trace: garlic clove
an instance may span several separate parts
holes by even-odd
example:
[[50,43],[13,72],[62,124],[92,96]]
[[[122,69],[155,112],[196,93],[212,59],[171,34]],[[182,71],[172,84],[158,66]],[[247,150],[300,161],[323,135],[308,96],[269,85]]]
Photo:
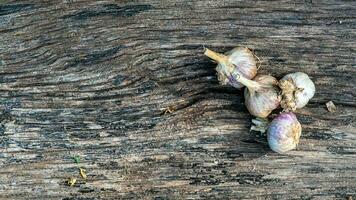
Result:
[[[265,118],[275,109],[279,107],[281,99],[279,95],[279,90],[277,86],[278,80],[273,77],[269,75],[258,75],[249,83],[242,81],[247,87],[244,92],[245,100],[245,104],[249,112],[256,117]],[[253,83],[258,84],[258,87],[254,87]]]
[[282,78],[279,82],[279,87],[281,88],[282,92],[282,98],[281,105],[284,110],[289,111],[289,110],[294,111],[298,108],[302,108],[302,107],[306,106],[310,99],[314,96],[315,92],[315,86],[313,82],[309,77],[308,75],[302,72],[296,72],[294,73],[288,74]]
[[270,147],[273,151],[280,153],[284,153],[288,151],[296,148],[299,142],[300,135],[302,130],[301,125],[297,119],[297,118],[294,113],[290,112],[283,112],[273,119],[268,128],[267,133],[267,140]]
[[259,132],[263,134],[267,131],[269,124],[269,123],[268,119],[264,118],[260,118],[258,117],[254,119],[252,119],[252,126],[250,127],[250,131],[255,131]]
[[234,74],[238,74],[243,76],[248,79],[251,79],[255,77],[257,73],[256,61],[254,55],[248,48],[242,47],[237,47],[226,53],[225,55],[217,53],[209,49],[205,50],[204,54],[210,58],[218,62],[216,69],[219,81],[221,85],[229,84],[234,87],[239,89],[243,87],[241,83],[234,81],[230,81],[234,79],[233,78]]

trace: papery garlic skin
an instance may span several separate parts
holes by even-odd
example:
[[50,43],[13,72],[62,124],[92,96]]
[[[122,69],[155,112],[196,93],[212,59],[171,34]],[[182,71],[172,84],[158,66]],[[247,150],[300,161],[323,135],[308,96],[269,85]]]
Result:
[[245,86],[238,82],[231,82],[233,74],[239,74],[248,79],[251,79],[255,77],[257,73],[256,61],[254,55],[248,48],[242,47],[237,47],[229,51],[225,55],[217,53],[208,49],[206,49],[204,54],[214,60],[218,62],[216,69],[219,81],[222,86],[228,84],[234,87],[239,89]]
[[269,75],[258,75],[252,80],[257,83],[258,83],[258,87],[254,88],[247,84],[244,93],[245,100],[245,104],[249,112],[256,117],[265,118],[275,109],[279,107],[281,99],[279,95],[279,90],[277,86],[278,82],[275,78]]
[[310,99],[314,96],[315,92],[315,86],[313,82],[309,77],[308,75],[302,72],[297,72],[289,74],[288,74],[282,78],[279,82],[279,87],[281,88],[282,92],[282,96],[281,107],[288,111],[290,110],[293,111],[299,108],[306,106]]
[[297,119],[297,118],[294,113],[290,112],[283,112],[273,119],[273,120],[270,124],[267,131],[267,138],[269,146],[273,151],[280,153],[284,153],[288,151],[296,148],[299,142],[300,135],[302,130],[301,125]]

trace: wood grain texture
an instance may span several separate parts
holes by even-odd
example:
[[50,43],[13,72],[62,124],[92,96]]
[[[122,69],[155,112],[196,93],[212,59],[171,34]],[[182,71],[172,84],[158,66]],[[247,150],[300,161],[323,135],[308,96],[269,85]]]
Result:
[[[344,0],[316,1],[237,1],[233,0],[195,1],[113,0],[97,1],[81,0],[0,1],[0,199],[231,199],[335,199],[356,198],[356,77],[356,2]],[[298,111],[297,115],[302,124],[303,132],[298,150],[282,155],[271,152],[266,144],[260,142],[256,134],[249,132],[251,118],[243,104],[242,92],[226,86],[220,86],[215,75],[215,64],[203,55],[203,46],[223,53],[236,46],[248,46],[262,59],[261,74],[271,74],[279,78],[289,72],[300,71],[308,73],[316,84],[317,93],[308,106]],[[337,105],[337,113],[329,113],[324,104],[331,100]],[[68,177],[76,177],[79,181],[72,187],[66,186]],[[80,179],[78,167],[87,169],[87,180]],[[71,158],[77,154],[82,158],[78,165]],[[175,112],[163,114],[169,106]]]

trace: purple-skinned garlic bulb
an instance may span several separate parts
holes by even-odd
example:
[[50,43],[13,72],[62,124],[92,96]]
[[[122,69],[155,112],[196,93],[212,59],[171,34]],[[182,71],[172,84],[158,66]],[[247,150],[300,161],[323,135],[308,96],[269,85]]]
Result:
[[282,94],[281,107],[286,111],[294,111],[298,108],[301,108],[305,106],[314,95],[315,93],[315,86],[311,79],[310,79],[308,75],[302,72],[296,72],[294,73],[288,74],[282,78],[279,82],[279,87],[281,88]]
[[234,73],[235,74],[239,74],[247,79],[251,79],[255,77],[257,73],[257,70],[255,56],[248,48],[242,47],[236,47],[224,55],[213,51],[209,49],[205,49],[204,54],[210,58],[218,62],[216,69],[219,81],[222,86],[228,84],[234,87],[239,89],[243,87],[243,84],[236,82],[232,82],[230,81]]
[[270,148],[274,151],[280,153],[284,153],[288,151],[296,148],[299,142],[299,137],[300,139],[302,129],[301,126],[294,113],[290,112],[282,112],[276,117],[275,117],[269,125],[267,131],[267,140]]

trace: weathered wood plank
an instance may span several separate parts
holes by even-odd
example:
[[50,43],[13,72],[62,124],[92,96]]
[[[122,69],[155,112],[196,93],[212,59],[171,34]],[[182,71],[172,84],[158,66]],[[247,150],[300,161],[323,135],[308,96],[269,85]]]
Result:
[[[114,0],[98,1],[83,0],[46,1],[1,1],[0,6],[0,199],[115,199],[119,198],[156,199],[335,199],[356,198],[356,158],[355,99],[356,1],[342,1],[156,1],[149,0],[135,1]],[[308,73],[316,83],[317,93],[308,106],[297,113],[304,128],[299,149],[286,155],[275,154],[249,130],[251,117],[243,105],[242,92],[226,86],[218,86],[213,63],[201,54],[204,46],[222,52],[239,45],[252,48],[262,61],[261,73],[269,73],[279,78],[288,72],[301,71]],[[324,106],[331,99],[338,108],[337,113],[329,113]],[[88,180],[79,179],[78,166],[87,169]],[[65,182],[72,175],[79,180],[73,187],[67,186]],[[71,158],[80,154],[81,164],[75,164]],[[173,113],[163,114],[167,107],[174,109]]]

